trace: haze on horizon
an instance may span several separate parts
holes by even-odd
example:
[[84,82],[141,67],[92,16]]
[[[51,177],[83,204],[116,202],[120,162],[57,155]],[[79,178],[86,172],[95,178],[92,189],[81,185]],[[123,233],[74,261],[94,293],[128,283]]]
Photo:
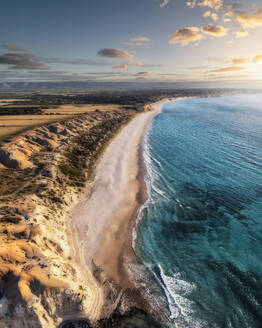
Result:
[[50,81],[129,82],[133,81],[191,83],[198,82],[231,84],[261,86],[262,76],[262,50],[261,46],[262,28],[262,6],[259,0],[246,1],[208,0],[97,0],[31,1],[11,0],[2,4],[1,13],[2,23],[0,45],[0,81],[4,83],[18,81]]

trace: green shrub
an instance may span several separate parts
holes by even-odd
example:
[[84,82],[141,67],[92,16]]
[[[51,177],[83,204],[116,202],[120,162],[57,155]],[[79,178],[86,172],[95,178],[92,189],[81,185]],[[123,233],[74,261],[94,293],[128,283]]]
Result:
[[71,178],[80,178],[82,175],[81,170],[78,169],[70,165],[65,163],[61,163],[60,165],[59,163],[59,168],[62,173],[67,176]]

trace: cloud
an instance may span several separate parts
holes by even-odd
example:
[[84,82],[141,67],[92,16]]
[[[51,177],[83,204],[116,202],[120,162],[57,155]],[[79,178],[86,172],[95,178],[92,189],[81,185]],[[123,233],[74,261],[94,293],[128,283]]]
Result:
[[144,45],[150,41],[152,41],[148,38],[143,36],[138,36],[140,37],[133,37],[128,40],[130,41],[125,42],[121,42],[121,44],[125,44],[131,46],[142,46]]
[[201,28],[201,32],[205,34],[210,35],[216,37],[225,37],[223,36],[227,35],[228,28],[226,28],[222,26],[217,26],[210,24],[207,25]]
[[250,61],[250,58],[234,58],[229,62],[231,62],[236,65],[246,64],[250,63],[251,59]]
[[133,37],[129,39],[131,42],[148,42],[151,40],[149,38],[142,36],[138,37]]
[[62,64],[77,65],[99,66],[105,66],[110,65],[111,67],[111,63],[102,60],[98,60],[80,59],[70,59],[51,57],[36,57],[36,60],[46,63]]
[[225,9],[230,11],[235,9],[239,7],[239,4],[237,3],[232,3],[230,4],[229,4],[225,7],[227,8]]
[[196,2],[197,4],[196,0],[192,1],[188,1],[186,2],[186,6],[190,8],[195,8],[196,6]]
[[166,75],[160,75],[160,78],[166,80],[170,79],[170,76]]
[[231,63],[235,65],[250,64],[254,64],[258,63],[262,61],[262,55],[257,55],[253,57],[247,57],[233,58],[231,59],[226,61],[226,63]]
[[6,65],[10,66],[11,69],[28,69],[47,70],[51,68],[37,61],[30,59],[35,56],[32,54],[27,53],[25,54],[20,54],[8,53],[6,54],[0,55],[0,64],[2,65]]
[[132,65],[135,66],[140,67],[138,66],[143,66],[145,65],[141,62],[137,61],[135,62],[133,62]]
[[206,66],[192,66],[187,68],[190,70],[202,70],[206,68]]
[[128,67],[128,65],[122,64],[124,65],[119,65],[111,67],[114,69],[117,70],[127,69]]
[[225,12],[224,16],[227,17],[232,17],[236,14],[235,13],[234,11],[227,11],[229,12]]
[[245,28],[253,28],[257,27],[262,26],[262,8],[256,10],[252,13],[244,12],[239,12],[236,17],[236,21],[237,21]]
[[126,51],[119,49],[103,48],[105,49],[101,49],[98,51],[98,55],[103,57],[110,58],[117,58],[131,60],[129,61],[133,60],[133,55]]
[[257,63],[262,61],[262,55],[258,55],[256,56],[252,59],[252,63]]
[[201,7],[210,7],[211,9],[218,10],[222,9],[223,5],[223,0],[204,0],[201,2],[197,4]]
[[133,75],[137,78],[135,79],[144,79],[151,75],[151,72],[145,71],[143,72],[139,72]]
[[242,29],[240,31],[239,29],[236,33],[236,37],[238,38],[242,38],[247,36],[248,34],[248,32],[246,30]]
[[208,75],[212,74],[217,74],[231,72],[240,71],[245,69],[242,67],[235,66],[231,66],[229,67],[225,67],[217,69],[211,70],[205,72],[203,73]]
[[180,29],[175,32],[172,36],[169,41],[170,44],[180,43],[182,45],[188,45],[189,43],[196,42],[200,41],[203,37],[202,35],[197,32],[199,32],[199,28],[197,27],[189,27],[181,29]]
[[139,42],[132,42],[129,41],[125,42],[121,42],[121,44],[131,46],[143,46],[147,43]]
[[208,78],[211,79],[217,79],[215,80],[224,79],[239,79],[246,78],[249,76],[247,75],[220,75],[210,74]]
[[235,13],[234,11],[228,11],[224,13],[223,18],[223,22],[231,22],[233,17],[234,17]]
[[217,13],[213,13],[210,11],[206,11],[203,15],[203,17],[212,19],[212,20],[216,21],[218,18],[218,17]]
[[20,48],[15,45],[9,44],[3,44],[1,47],[6,49],[10,51],[21,52],[27,52],[27,50],[25,49]]
[[169,2],[169,0],[163,0],[161,4],[160,5],[161,8],[166,6]]

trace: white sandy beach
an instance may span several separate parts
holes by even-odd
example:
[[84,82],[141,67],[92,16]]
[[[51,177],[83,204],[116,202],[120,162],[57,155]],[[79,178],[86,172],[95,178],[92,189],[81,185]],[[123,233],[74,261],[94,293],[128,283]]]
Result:
[[92,263],[102,268],[106,279],[111,279],[123,288],[129,287],[129,280],[123,264],[125,257],[132,255],[131,239],[132,233],[132,219],[137,213],[138,207],[142,204],[139,201],[139,192],[141,192],[141,179],[139,179],[139,147],[147,125],[152,116],[156,114],[166,99],[157,103],[153,104],[154,111],[146,112],[138,115],[126,126],[119,133],[108,146],[105,151],[96,168],[92,191],[90,197],[82,200],[73,210],[72,217],[71,228],[73,232],[71,238],[73,243],[74,253],[81,265],[86,268],[87,280],[93,286],[90,293],[94,293],[90,300],[90,311],[95,311],[98,317],[103,305],[103,294],[98,285],[91,276],[93,268]]

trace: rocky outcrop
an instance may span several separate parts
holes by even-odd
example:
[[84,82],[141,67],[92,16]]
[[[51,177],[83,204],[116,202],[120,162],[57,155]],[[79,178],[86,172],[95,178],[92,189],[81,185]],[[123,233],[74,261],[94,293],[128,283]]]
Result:
[[0,162],[4,167],[18,169],[16,168],[24,169],[28,167],[32,167],[33,164],[30,158],[44,147],[49,147],[50,149],[54,149],[63,143],[68,137],[77,135],[83,131],[87,131],[88,128],[103,119],[104,115],[101,113],[91,113],[91,114],[74,118],[69,121],[67,120],[36,128],[32,130],[25,132],[12,140],[12,141],[2,146],[0,150]]

